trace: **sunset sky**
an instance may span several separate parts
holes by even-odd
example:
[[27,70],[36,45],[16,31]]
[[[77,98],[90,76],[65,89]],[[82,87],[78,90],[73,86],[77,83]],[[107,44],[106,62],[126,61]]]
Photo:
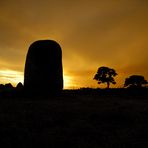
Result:
[[63,63],[65,88],[95,87],[99,87],[97,83],[93,78],[99,66],[106,66],[115,69],[118,74],[115,79],[117,83],[114,87],[122,87],[124,82],[125,78],[133,74],[143,75],[148,81],[148,0],[0,0],[0,84],[11,83],[15,85],[19,82],[23,82],[24,68],[25,60],[28,48],[32,42],[42,39],[49,39],[56,40],[61,45],[63,54]]

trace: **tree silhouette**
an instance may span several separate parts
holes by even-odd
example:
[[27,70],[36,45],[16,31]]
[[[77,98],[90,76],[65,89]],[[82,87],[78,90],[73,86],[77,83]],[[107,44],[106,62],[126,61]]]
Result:
[[138,87],[138,88],[142,87],[142,85],[148,84],[147,80],[145,80],[144,76],[138,75],[131,75],[130,77],[125,79],[124,87]]
[[107,83],[107,88],[109,88],[110,84],[110,83],[115,84],[117,83],[115,82],[114,78],[117,74],[115,70],[107,67],[101,67],[99,68],[98,69],[98,70],[94,77],[94,79],[98,81],[98,84],[105,83]]

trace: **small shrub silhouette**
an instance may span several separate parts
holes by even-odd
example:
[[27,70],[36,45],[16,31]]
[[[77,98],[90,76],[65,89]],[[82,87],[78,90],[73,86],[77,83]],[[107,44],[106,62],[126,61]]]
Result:
[[9,89],[7,90],[12,89],[13,89],[13,87],[11,83],[7,83],[6,85],[5,83],[5,89]]
[[23,89],[23,84],[20,82],[19,82],[16,87],[16,89],[20,89],[18,90]]
[[148,84],[147,80],[145,80],[144,76],[138,75],[131,75],[130,77],[125,79],[124,87],[137,88],[139,88],[144,87],[142,86]]

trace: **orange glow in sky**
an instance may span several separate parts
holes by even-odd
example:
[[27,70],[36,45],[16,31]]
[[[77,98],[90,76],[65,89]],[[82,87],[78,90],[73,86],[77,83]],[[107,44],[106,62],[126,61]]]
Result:
[[[134,74],[143,75],[148,81],[148,61],[147,63],[148,55],[148,28],[147,30],[148,22],[148,0],[122,0],[118,1],[114,0],[92,0],[94,1],[86,0],[73,0],[75,1],[67,0],[54,1],[46,0],[2,0],[0,3],[0,83],[4,84],[7,83],[11,83],[15,85],[19,82],[23,82],[24,68],[26,56],[30,44],[37,40],[44,39],[49,39],[56,40],[62,47],[64,75],[64,88],[98,87],[97,83],[93,78],[99,67],[106,66],[115,69],[118,74],[115,78],[117,84],[110,87],[122,87],[125,79],[127,77]],[[104,85],[100,86],[104,88]]]
[[16,86],[18,82],[22,82],[23,84],[23,73],[21,72],[10,70],[0,70],[0,73],[1,83],[5,84],[6,83],[10,83],[14,85],[15,86]]
[[[6,83],[10,83],[14,85],[12,86],[16,86],[19,82],[23,83],[24,79],[24,74],[21,72],[10,70],[0,70],[0,73],[1,83],[5,84]],[[63,79],[64,77],[64,88],[66,89],[70,89],[75,87],[75,84],[73,84],[73,78],[70,76],[64,74]]]

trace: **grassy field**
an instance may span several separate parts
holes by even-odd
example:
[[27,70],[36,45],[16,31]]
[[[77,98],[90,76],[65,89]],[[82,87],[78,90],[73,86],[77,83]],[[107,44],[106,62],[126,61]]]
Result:
[[113,148],[117,147],[122,148],[126,148],[128,147],[133,148],[137,147],[142,148],[148,148],[148,96],[146,92],[144,95],[140,94],[134,94],[123,95],[123,93],[82,93],[75,91],[67,91],[63,95],[55,97],[36,97],[32,98],[26,97],[16,97],[12,98],[10,97],[0,98],[0,132],[1,136],[0,143],[4,147],[14,147],[23,148],[34,147],[38,145],[40,147],[63,147],[61,146],[72,148]]

